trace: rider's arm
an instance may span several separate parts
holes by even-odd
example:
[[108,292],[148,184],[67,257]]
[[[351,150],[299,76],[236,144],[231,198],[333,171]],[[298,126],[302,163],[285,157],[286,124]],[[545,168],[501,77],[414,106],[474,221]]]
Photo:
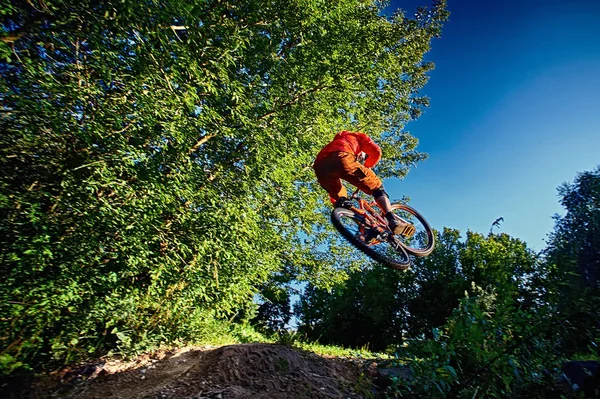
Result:
[[361,151],[365,152],[368,156],[364,163],[365,166],[370,168],[377,164],[381,158],[382,153],[380,148],[370,137],[363,133],[356,133],[356,136],[359,142],[361,149]]

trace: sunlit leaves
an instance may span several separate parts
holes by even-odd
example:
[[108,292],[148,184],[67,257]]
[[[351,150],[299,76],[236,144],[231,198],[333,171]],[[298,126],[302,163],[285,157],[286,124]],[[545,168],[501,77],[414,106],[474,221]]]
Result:
[[340,129],[361,129],[381,142],[387,161],[381,164],[381,176],[403,176],[411,166],[423,159],[412,136],[402,130],[403,124],[415,117],[424,105],[418,94],[432,66],[421,61],[446,16],[442,1],[417,23],[399,17],[389,20],[379,15],[374,1],[278,1],[216,2],[173,0],[166,2],[19,1],[2,8],[2,20],[0,140],[2,183],[0,194],[2,246],[2,342],[17,359],[33,359],[45,353],[61,360],[172,339],[189,339],[208,317],[230,317],[249,304],[258,285],[285,268],[293,275],[328,287],[344,278],[344,268],[331,264],[332,256],[321,247],[337,248],[326,228],[324,192],[315,184],[311,164],[318,150]]

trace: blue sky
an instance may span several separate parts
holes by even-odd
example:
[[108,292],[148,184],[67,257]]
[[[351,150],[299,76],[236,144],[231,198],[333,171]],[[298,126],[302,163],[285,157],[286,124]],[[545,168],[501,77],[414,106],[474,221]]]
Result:
[[[573,181],[576,173],[595,168],[600,162],[600,0],[594,0],[489,0],[485,1],[447,0],[451,15],[443,30],[441,39],[435,39],[426,59],[435,62],[436,68],[422,93],[430,97],[431,105],[419,120],[409,123],[405,128],[420,140],[420,150],[429,154],[430,158],[411,171],[403,181],[387,180],[385,184],[392,197],[409,196],[414,207],[421,211],[435,228],[448,227],[487,233],[496,218],[505,218],[499,230],[522,239],[538,252],[545,247],[544,240],[553,227],[552,214],[563,212],[555,189],[564,181]],[[431,4],[430,0],[392,1],[390,8],[401,8],[412,16],[418,6]]]

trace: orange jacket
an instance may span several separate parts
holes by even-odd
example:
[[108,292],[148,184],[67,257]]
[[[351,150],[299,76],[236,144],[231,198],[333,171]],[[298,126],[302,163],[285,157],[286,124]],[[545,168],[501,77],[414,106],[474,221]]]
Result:
[[317,156],[315,163],[330,154],[336,152],[345,152],[357,155],[361,152],[365,152],[368,156],[367,160],[364,163],[365,166],[370,168],[377,164],[381,158],[381,149],[370,137],[363,133],[359,132],[342,131],[336,135],[333,140],[322,149]]

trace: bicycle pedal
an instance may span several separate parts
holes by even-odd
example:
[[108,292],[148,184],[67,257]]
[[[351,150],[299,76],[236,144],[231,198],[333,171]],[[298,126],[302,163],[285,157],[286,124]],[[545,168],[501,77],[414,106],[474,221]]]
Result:
[[416,228],[411,224],[406,224],[408,225],[403,226],[402,232],[399,234],[407,238],[411,238],[415,233],[416,232]]

